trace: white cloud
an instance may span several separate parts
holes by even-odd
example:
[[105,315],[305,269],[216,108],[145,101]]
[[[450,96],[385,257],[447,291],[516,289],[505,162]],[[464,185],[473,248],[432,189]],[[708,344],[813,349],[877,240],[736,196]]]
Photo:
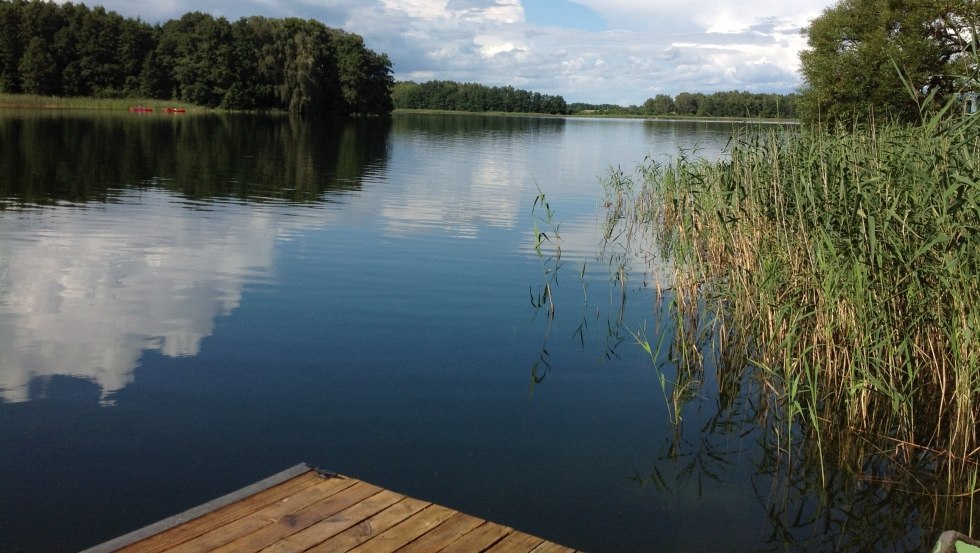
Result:
[[414,0],[382,0],[382,3],[386,9],[393,13],[401,13],[410,18],[431,19],[435,19],[448,16],[449,12],[446,7],[446,1]]
[[524,21],[524,10],[519,0],[497,0],[495,4],[487,7],[480,12],[482,17],[492,21],[497,21],[509,24],[520,23]]
[[524,12],[519,0],[498,0],[494,1],[476,0],[380,0],[382,4],[389,14],[400,14],[408,17],[426,20],[447,19],[461,20],[473,22],[498,22],[510,24],[522,22],[524,18]]
[[653,93],[706,92],[735,89],[755,91],[789,92],[800,85],[798,53],[805,43],[799,31],[834,0],[757,0],[735,6],[728,0],[573,0],[597,13],[608,25],[605,31],[537,27],[526,22],[523,0],[250,0],[243,2],[212,0],[204,5],[186,0],[163,2],[108,0],[102,3],[109,9],[150,21],[183,15],[186,11],[201,10],[234,19],[246,15],[310,17],[364,36],[369,47],[392,57],[396,79],[426,80],[437,79],[478,82],[490,85],[513,85],[549,94],[560,94],[570,101],[639,104]]
[[478,36],[473,39],[480,48],[481,54],[485,57],[493,57],[499,54],[508,53],[525,53],[526,49],[522,47],[516,46],[513,42],[503,41],[494,37]]
[[728,0],[704,0],[688,1],[666,0],[577,0],[577,3],[584,5],[598,13],[618,28],[637,30],[658,29],[673,29],[680,32],[695,27],[705,31],[715,28],[736,31],[745,29],[760,20],[771,19],[790,22],[796,27],[802,26],[834,2],[826,0],[799,0],[795,2],[786,2],[782,0],[757,0],[735,4]]

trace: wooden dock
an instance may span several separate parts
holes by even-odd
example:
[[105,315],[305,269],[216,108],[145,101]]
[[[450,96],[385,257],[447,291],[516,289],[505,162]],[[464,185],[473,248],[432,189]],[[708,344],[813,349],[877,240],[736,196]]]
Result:
[[360,553],[403,552],[480,552],[565,553],[573,550],[525,533],[424,501],[405,496],[356,479],[315,470],[303,464],[199,507],[89,549],[84,553],[101,553],[119,551],[136,553],[225,551],[230,552],[355,552]]

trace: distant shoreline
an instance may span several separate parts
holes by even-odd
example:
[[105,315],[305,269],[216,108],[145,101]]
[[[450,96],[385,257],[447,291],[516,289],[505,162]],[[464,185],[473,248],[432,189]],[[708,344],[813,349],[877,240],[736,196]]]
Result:
[[761,118],[704,116],[692,116],[670,115],[666,116],[652,115],[628,115],[604,114],[600,115],[592,114],[570,114],[565,117],[583,118],[612,119],[633,119],[653,121],[678,122],[733,123],[751,123],[781,125],[799,125],[799,119],[777,118]]
[[[167,108],[176,107],[185,109],[189,112],[228,113],[243,113],[229,110],[204,107],[172,100],[164,100],[124,98],[64,97],[2,93],[0,97],[0,108],[13,109],[70,110],[113,111],[126,111],[135,106],[143,106],[162,111]],[[499,117],[581,118],[586,119],[631,119],[657,121],[683,121],[744,124],[746,123],[795,125],[800,123],[797,119],[771,118],[733,118],[672,115],[668,116],[598,113],[549,114],[516,112],[479,112],[444,110],[412,109],[395,109],[391,115],[477,115]],[[267,113],[255,111],[246,111],[244,113]]]
[[410,109],[401,109],[397,108],[393,111],[393,115],[416,114],[445,115],[478,115],[512,117],[574,118],[593,119],[630,119],[660,121],[685,121],[719,123],[750,123],[799,125],[799,119],[781,118],[730,118],[713,116],[709,117],[673,115],[666,116],[654,115],[607,114],[591,113],[551,114],[512,112],[479,112],[444,110]]

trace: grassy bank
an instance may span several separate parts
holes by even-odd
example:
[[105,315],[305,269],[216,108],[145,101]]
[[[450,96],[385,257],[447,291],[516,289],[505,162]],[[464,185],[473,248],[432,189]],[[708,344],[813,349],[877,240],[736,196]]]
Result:
[[125,98],[64,97],[45,96],[25,94],[5,94],[0,94],[0,108],[17,109],[67,109],[90,110],[127,110],[131,107],[139,105],[162,109],[169,107],[181,107],[189,110],[200,111],[205,111],[210,109],[202,107],[179,102],[160,100]]
[[[678,312],[676,328],[690,330],[683,317],[699,321],[700,330],[665,339],[689,361],[704,350],[686,343],[708,335],[714,346],[720,381],[740,380],[746,373],[766,395],[756,402],[780,414],[789,435],[799,428],[822,459],[849,459],[852,464],[883,453],[896,462],[930,466],[949,485],[942,488],[947,496],[970,499],[977,486],[980,409],[980,159],[980,117],[931,118],[918,127],[884,125],[830,131],[757,129],[735,139],[725,161],[711,162],[682,157],[667,164],[648,162],[633,175],[614,173],[607,181],[608,236],[633,236],[644,232],[673,262],[674,278],[657,286]],[[664,336],[641,342],[655,352],[663,349]]]

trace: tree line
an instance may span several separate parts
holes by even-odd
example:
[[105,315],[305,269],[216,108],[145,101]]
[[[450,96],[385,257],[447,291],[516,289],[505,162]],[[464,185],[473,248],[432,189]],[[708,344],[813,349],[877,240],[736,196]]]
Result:
[[562,96],[544,94],[513,88],[512,86],[494,87],[473,83],[434,80],[422,83],[407,81],[395,83],[392,93],[392,99],[396,109],[424,109],[477,112],[564,114],[568,112],[568,106]]
[[279,109],[306,114],[384,114],[392,111],[391,92],[393,81],[389,57],[366,48],[362,36],[327,27],[318,21],[294,18],[276,19],[254,16],[232,21],[195,11],[156,26],[101,8],[69,3],[60,4],[39,0],[0,0],[0,92],[63,96],[126,97],[174,100],[227,109]]
[[707,94],[682,92],[673,97],[666,94],[660,94],[648,99],[641,105],[623,106],[607,104],[574,103],[570,105],[570,113],[595,113],[611,115],[652,116],[678,116],[765,118],[796,118],[797,94],[752,93],[745,91],[725,91]]

